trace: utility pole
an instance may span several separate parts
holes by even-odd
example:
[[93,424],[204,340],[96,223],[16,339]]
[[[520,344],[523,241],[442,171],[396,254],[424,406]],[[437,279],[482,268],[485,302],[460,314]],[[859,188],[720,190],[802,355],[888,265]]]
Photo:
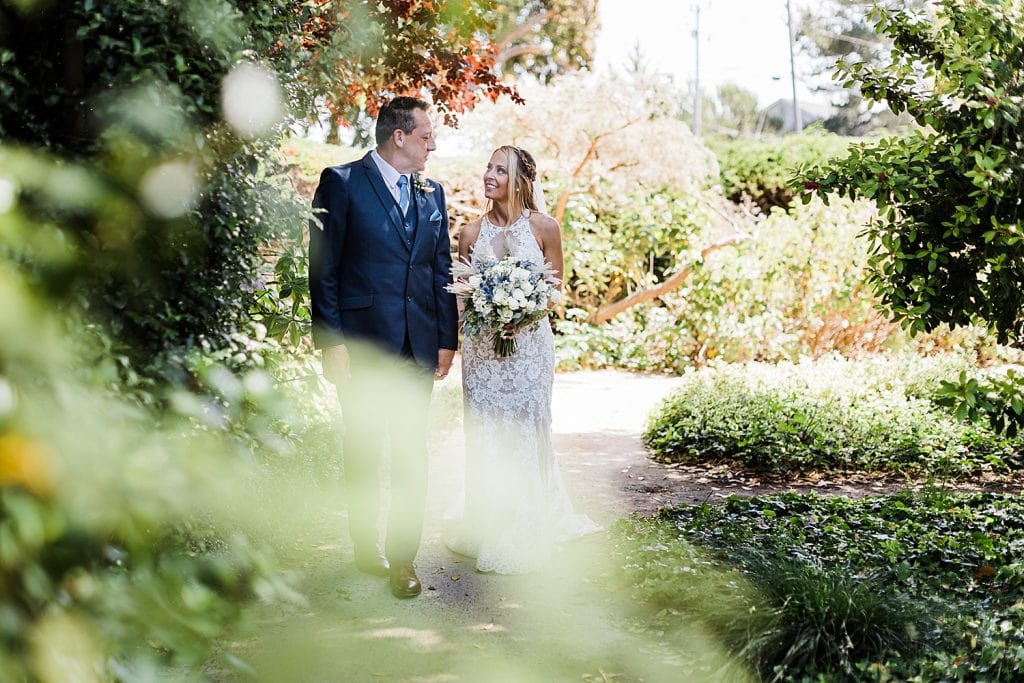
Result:
[[693,134],[699,139],[702,135],[701,103],[700,72],[700,8],[701,0],[697,0],[694,4],[695,10],[695,27],[693,32],[693,36],[695,40],[695,67],[694,90],[693,117]]
[[794,49],[795,35],[792,18],[791,7],[791,0],[786,0],[787,19],[789,38],[790,67],[791,71],[791,88],[793,115],[794,132],[800,132],[802,129],[802,117],[797,98]]

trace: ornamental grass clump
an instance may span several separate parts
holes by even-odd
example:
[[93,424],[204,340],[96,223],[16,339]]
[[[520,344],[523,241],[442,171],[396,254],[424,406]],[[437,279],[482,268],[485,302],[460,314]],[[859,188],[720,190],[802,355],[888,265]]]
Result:
[[732,512],[730,501],[725,506],[711,505],[666,510],[657,518],[622,522],[617,530],[624,577],[632,586],[639,609],[651,609],[645,624],[672,639],[674,632],[701,627],[733,657],[720,673],[754,669],[766,681],[794,680],[803,675],[825,674],[850,677],[867,662],[917,656],[922,645],[933,639],[942,610],[938,602],[919,600],[892,582],[888,570],[817,556],[813,550],[781,533],[771,538],[779,542],[756,542],[745,533],[755,521]]
[[787,557],[763,555],[756,551],[750,553],[744,562],[745,571],[768,604],[773,605],[773,619],[764,629],[753,633],[743,652],[767,680],[791,680],[795,674],[831,672],[852,675],[858,662],[871,661],[889,653],[912,654],[920,647],[921,630],[931,630],[935,619],[924,603],[917,602],[887,585],[887,576],[879,572],[858,573],[851,567],[842,565],[826,566],[819,563]]

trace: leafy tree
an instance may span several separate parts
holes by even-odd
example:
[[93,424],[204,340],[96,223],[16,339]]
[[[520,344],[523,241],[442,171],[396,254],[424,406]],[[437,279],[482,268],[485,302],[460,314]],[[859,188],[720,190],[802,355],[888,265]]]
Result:
[[[484,33],[492,31],[495,18],[492,3],[487,0],[434,0],[430,2],[413,2],[409,0],[313,0],[313,8],[303,23],[302,42],[308,53],[309,64],[299,73],[313,93],[321,98],[339,123],[348,121],[357,109],[375,116],[381,104],[393,94],[420,94],[425,90],[430,92],[435,106],[449,124],[455,124],[460,114],[470,109],[484,96],[493,101],[504,95],[517,96],[514,89],[503,83],[495,71],[498,48]],[[291,0],[297,9],[309,4]]]
[[911,332],[930,330],[941,324],[962,325],[980,323],[995,329],[1001,341],[1019,340],[1024,328],[1024,245],[1022,241],[1024,145],[1021,123],[1024,81],[1024,7],[1012,0],[995,0],[983,3],[963,0],[941,0],[933,12],[899,12],[878,8],[873,13],[878,29],[895,43],[893,63],[885,66],[840,62],[848,84],[859,83],[862,94],[871,101],[886,101],[895,112],[908,112],[921,127],[908,135],[854,146],[844,160],[826,167],[807,170],[800,176],[809,192],[837,192],[874,199],[880,211],[865,231],[871,242],[870,278],[887,311]]
[[[8,241],[6,254],[34,274],[36,286],[62,305],[83,308],[91,318],[104,320],[130,364],[152,376],[176,372],[192,348],[230,348],[235,336],[245,331],[252,279],[260,267],[260,244],[288,221],[299,220],[298,209],[274,183],[272,171],[260,164],[270,145],[264,135],[243,133],[222,122],[221,85],[238,63],[247,62],[267,86],[266,101],[287,96],[274,83],[273,66],[282,79],[296,70],[298,44],[288,40],[299,28],[300,16],[282,2],[243,11],[227,3],[152,3],[129,0],[101,3],[82,2],[33,4],[0,2],[4,75],[13,86],[0,105],[0,135],[4,144],[39,150],[63,183],[62,193],[54,193],[46,174],[35,178],[30,164],[5,163],[5,171],[33,220],[69,247],[74,256],[68,263],[45,265],[31,240]],[[266,123],[264,134],[271,134],[283,106]],[[269,56],[260,66],[245,57],[256,53]]]
[[743,137],[734,139],[712,136],[707,139],[707,146],[716,153],[720,170],[720,179],[723,192],[732,202],[743,203],[748,199],[757,205],[764,214],[769,214],[773,206],[789,210],[797,192],[791,183],[793,169],[810,165],[820,165],[846,153],[851,139],[823,132],[820,128],[813,127],[798,134],[751,139]]
[[507,2],[496,3],[491,11],[494,41],[498,49],[496,60],[498,68],[503,72],[520,74],[529,73],[545,81],[558,74],[588,68],[592,62],[595,38],[599,25],[597,18],[598,0],[512,0]]
[[650,66],[648,58],[639,40],[635,40],[628,54],[624,63],[624,70],[626,74],[632,77],[642,77],[648,75]]
[[857,95],[856,91],[850,90],[832,78],[833,68],[837,59],[844,58],[848,61],[861,61],[875,65],[885,63],[891,43],[878,33],[868,16],[873,4],[872,0],[826,0],[803,9],[797,29],[799,47],[805,56],[814,87],[833,91],[844,90],[846,95]]
[[717,96],[718,106],[715,119],[718,128],[725,128],[740,134],[748,134],[754,132],[757,122],[758,109],[756,94],[751,91],[733,83],[724,83],[717,88]]

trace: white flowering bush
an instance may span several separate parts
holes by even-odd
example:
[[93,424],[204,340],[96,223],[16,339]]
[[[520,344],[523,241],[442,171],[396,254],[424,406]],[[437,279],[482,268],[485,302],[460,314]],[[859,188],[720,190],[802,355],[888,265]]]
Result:
[[[492,149],[502,144],[514,144],[525,148],[535,156],[544,180],[573,184],[573,192],[595,192],[609,195],[629,192],[638,184],[654,187],[671,187],[685,193],[698,193],[717,182],[719,170],[715,157],[678,117],[679,92],[671,83],[655,78],[599,77],[586,72],[560,76],[546,85],[523,83],[518,86],[527,103],[520,105],[504,101],[481,104],[464,116],[454,139],[445,144],[462,145],[480,155],[477,164],[481,172]],[[658,149],[672,149],[672,163],[666,163],[662,155],[651,153]],[[553,207],[558,193],[546,187]]]

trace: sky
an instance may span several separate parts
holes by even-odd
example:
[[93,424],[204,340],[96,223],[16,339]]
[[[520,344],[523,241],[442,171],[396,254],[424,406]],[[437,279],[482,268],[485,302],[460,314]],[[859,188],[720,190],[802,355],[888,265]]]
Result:
[[[702,90],[709,93],[720,83],[733,82],[757,94],[760,107],[791,96],[786,0],[701,0],[700,25],[700,61]],[[596,69],[622,70],[637,40],[651,71],[670,73],[682,85],[694,80],[695,42],[693,36],[695,23],[694,0],[599,0],[599,18],[601,26],[596,41],[595,59]],[[798,98],[821,101],[821,96],[813,96],[800,84],[798,71]],[[792,0],[794,21],[798,18],[798,9],[808,0]]]

